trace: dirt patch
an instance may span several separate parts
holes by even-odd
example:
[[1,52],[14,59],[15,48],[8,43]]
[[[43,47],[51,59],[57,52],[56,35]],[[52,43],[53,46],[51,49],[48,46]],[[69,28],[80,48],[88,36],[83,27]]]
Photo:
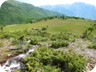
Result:
[[9,49],[11,45],[11,41],[7,40],[3,39],[5,40],[1,40],[4,45],[2,45],[4,46],[0,48],[0,63],[1,65],[3,61],[4,63],[12,54],[8,52]]

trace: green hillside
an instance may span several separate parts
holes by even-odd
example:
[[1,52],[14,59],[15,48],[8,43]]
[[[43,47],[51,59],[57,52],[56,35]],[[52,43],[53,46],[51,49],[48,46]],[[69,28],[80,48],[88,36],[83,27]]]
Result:
[[9,0],[5,2],[4,2],[1,7],[0,10],[0,24],[13,24],[20,23],[24,23],[28,20],[31,20],[38,19],[50,16],[55,16],[60,14],[53,12],[39,8],[34,6],[30,4],[20,2],[13,0]]
[[[38,28],[43,27],[48,27],[48,31],[52,33],[61,32],[68,32],[78,34],[80,35],[81,34],[89,27],[91,26],[89,25],[96,23],[95,21],[90,20],[76,19],[72,18],[64,19],[59,18],[61,19],[55,18],[54,19],[42,20],[42,21],[30,24],[19,24],[15,25],[17,24],[13,25],[9,25],[4,28],[4,31],[14,32],[15,31],[22,31],[26,29]],[[96,32],[96,31],[93,33],[94,35]]]

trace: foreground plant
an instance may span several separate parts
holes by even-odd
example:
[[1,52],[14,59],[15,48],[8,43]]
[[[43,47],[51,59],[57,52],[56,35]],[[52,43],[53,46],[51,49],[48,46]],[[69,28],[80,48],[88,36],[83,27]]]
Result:
[[45,72],[83,72],[84,68],[85,70],[86,64],[86,60],[82,55],[78,54],[76,54],[76,53],[72,51],[68,52],[64,52],[56,51],[54,49],[42,47],[43,48],[39,48],[37,49],[27,57],[23,60],[24,65],[25,63],[25,69],[24,67],[23,72],[38,72],[36,71]]

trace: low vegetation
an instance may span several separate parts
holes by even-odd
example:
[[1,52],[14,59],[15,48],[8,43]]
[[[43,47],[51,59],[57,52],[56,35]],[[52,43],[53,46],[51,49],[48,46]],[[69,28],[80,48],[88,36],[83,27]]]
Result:
[[83,34],[82,38],[90,38],[91,35],[92,37],[92,33],[95,29],[96,31],[96,24],[92,24],[91,27],[88,28]]
[[[21,53],[26,53],[26,50],[27,52],[30,47],[31,49],[33,45],[37,45],[41,47],[36,49],[34,49],[36,50],[27,57],[21,60],[25,65],[23,72],[38,72],[36,71],[45,72],[82,72],[84,71],[86,67],[87,61],[84,57],[85,56],[81,55],[74,51],[73,47],[72,46],[72,50],[66,51],[65,50],[70,48],[68,47],[71,43],[75,42],[76,39],[81,39],[82,37],[82,40],[88,41],[92,43],[89,47],[91,49],[96,49],[96,45],[94,39],[96,38],[95,33],[96,31],[94,27],[91,32],[89,36],[88,32],[91,30],[90,27],[93,28],[90,24],[93,23],[95,26],[94,21],[89,20],[85,20],[81,18],[73,17],[68,17],[62,16],[60,17],[49,17],[38,21],[34,23],[28,24],[12,25],[4,26],[2,31],[2,28],[1,27],[0,36],[1,41],[3,39],[7,41],[7,43],[3,42],[0,42],[0,51],[3,51],[0,58],[0,62],[5,61],[2,59],[6,59],[5,62],[9,57],[20,54]],[[79,44],[77,48],[79,49]],[[17,72],[20,72],[18,69]],[[87,29],[87,33],[85,33],[86,31]],[[75,45],[73,44],[72,44],[73,46]],[[4,43],[5,45],[2,44]],[[11,44],[8,44],[9,43]],[[6,45],[7,44],[9,45]],[[6,46],[8,47],[5,47]],[[82,49],[83,51],[83,48]],[[65,51],[62,51],[63,50]]]
[[55,48],[66,47],[70,44],[66,41],[55,41],[57,42],[52,42],[52,43],[51,47]]
[[[10,45],[9,46],[6,46],[9,47],[9,49],[7,48],[7,49],[5,49],[6,47],[4,48],[2,47],[3,46],[3,43],[2,42],[0,42],[0,47],[2,47],[2,49],[5,49],[4,51],[4,56],[6,56],[7,58],[9,57],[8,55],[6,56],[6,54],[5,53],[7,53],[7,54],[10,53],[10,56],[16,55],[20,53],[25,53],[28,50],[28,48],[30,48],[32,45],[39,45],[39,46],[48,46],[48,47],[52,47],[52,48],[58,48],[58,47],[67,47],[71,41],[72,42],[72,40],[76,40],[74,39],[74,35],[67,33],[64,32],[63,33],[51,33],[47,31],[47,27],[35,28],[35,29],[32,28],[32,29],[29,30],[24,30],[24,31],[17,31],[17,32],[0,32],[1,34],[0,34],[0,39],[5,39],[5,40],[8,40],[10,42]],[[2,57],[1,59],[0,62],[2,62]],[[55,45],[55,41],[57,44]],[[61,41],[60,43],[59,41]],[[28,42],[28,41],[30,41]],[[5,44],[7,44],[5,43]],[[64,40],[64,41],[63,40]]]
[[96,49],[96,44],[95,43],[90,45],[87,47],[91,49]]
[[[3,31],[8,32],[25,31],[23,30],[28,29],[29,29],[29,30],[33,28],[33,29],[36,28],[42,28],[43,27],[48,28],[48,32],[54,33],[61,32],[65,32],[72,33],[78,35],[83,35],[81,34],[85,32],[84,31],[88,29],[90,26],[90,24],[95,24],[95,21],[87,20],[80,19],[68,18],[64,19],[60,18],[56,17],[58,18],[48,19],[45,20],[47,21],[43,20],[43,19],[38,22],[38,21],[34,23],[26,24],[18,24],[5,26],[3,29]],[[96,30],[95,30],[91,33],[95,35]]]
[[23,72],[29,71],[30,72],[38,72],[36,71],[45,72],[74,72],[72,71],[77,72],[83,72],[84,68],[85,70],[86,64],[86,59],[82,57],[84,56],[74,53],[76,52],[70,51],[70,53],[68,52],[63,52],[65,53],[58,51],[54,51],[56,50],[49,48],[43,47],[41,48],[36,49],[33,53],[30,54],[30,56],[26,57],[23,61],[24,64],[26,64],[25,69],[24,67]]
[[0,47],[3,47],[3,42],[0,41]]

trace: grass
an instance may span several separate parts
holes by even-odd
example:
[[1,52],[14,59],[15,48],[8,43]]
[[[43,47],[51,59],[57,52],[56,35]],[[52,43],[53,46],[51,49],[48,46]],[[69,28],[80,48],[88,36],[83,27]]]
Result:
[[[28,24],[19,24],[21,25],[17,24],[13,25],[9,25],[5,27],[4,26],[4,31],[12,32],[13,30],[13,32],[16,31],[21,31],[25,29],[37,28],[44,27],[48,26],[48,31],[53,33],[56,32],[69,32],[78,34],[82,34],[84,30],[85,31],[90,25],[90,24],[94,24],[96,22],[89,20],[75,19],[67,19],[65,20],[59,19],[55,18],[57,19],[53,19],[45,21],[44,20],[36,23]],[[96,31],[96,29],[93,34],[95,34],[96,35],[95,33]]]
[[0,47],[3,47],[3,42],[0,41]]
[[[64,47],[66,46],[74,40],[75,42],[75,38],[77,38],[76,36],[72,34],[71,36],[70,33],[74,33],[80,35],[88,28],[90,27],[90,24],[94,24],[95,22],[90,20],[76,19],[70,18],[72,19],[62,19],[54,18],[56,19],[51,19],[46,21],[44,20],[41,21],[36,23],[28,24],[22,24],[8,25],[4,27],[4,31],[5,33],[9,32],[24,31],[22,32],[13,33],[12,36],[10,32],[9,34],[10,38],[6,38],[6,33],[4,36],[6,39],[0,41],[4,42],[4,46],[0,49],[0,56],[1,54],[0,60],[0,64],[4,61],[6,61],[9,57],[14,56],[21,53],[25,53],[25,49],[27,52],[27,49],[33,45],[38,44],[41,46],[45,46],[52,47],[52,43],[58,41],[58,42],[53,44],[53,48],[60,47]],[[24,39],[24,44],[22,48],[23,49],[17,50],[18,48],[18,43],[20,43],[19,39],[20,40],[21,39],[22,41],[22,37],[21,34],[24,35],[23,41]],[[48,32],[46,31],[44,30],[41,31],[40,29],[33,29],[31,32],[31,30],[26,33],[24,30],[27,29],[37,28],[41,28],[42,27],[48,27]],[[69,33],[57,33],[55,32],[71,32]],[[96,30],[93,33],[95,37],[96,35]],[[29,42],[28,44],[27,40],[31,40],[30,44]],[[68,41],[68,43],[66,43],[64,42],[63,44],[63,41]],[[49,32],[53,33],[52,35],[49,33],[47,33]],[[14,48],[16,48],[16,50],[11,50]],[[1,32],[2,34],[4,33],[2,32]],[[65,38],[69,37],[68,38],[68,39]],[[80,47],[80,45],[77,46]],[[70,49],[72,47],[71,45]],[[1,45],[2,47],[2,42]],[[83,42],[82,45],[84,44]],[[83,51],[83,46],[82,49]],[[15,45],[14,43],[15,41]],[[92,48],[94,48],[93,46]],[[2,39],[2,36],[1,37]],[[81,45],[81,42],[80,43]],[[17,47],[14,47],[15,46]]]

